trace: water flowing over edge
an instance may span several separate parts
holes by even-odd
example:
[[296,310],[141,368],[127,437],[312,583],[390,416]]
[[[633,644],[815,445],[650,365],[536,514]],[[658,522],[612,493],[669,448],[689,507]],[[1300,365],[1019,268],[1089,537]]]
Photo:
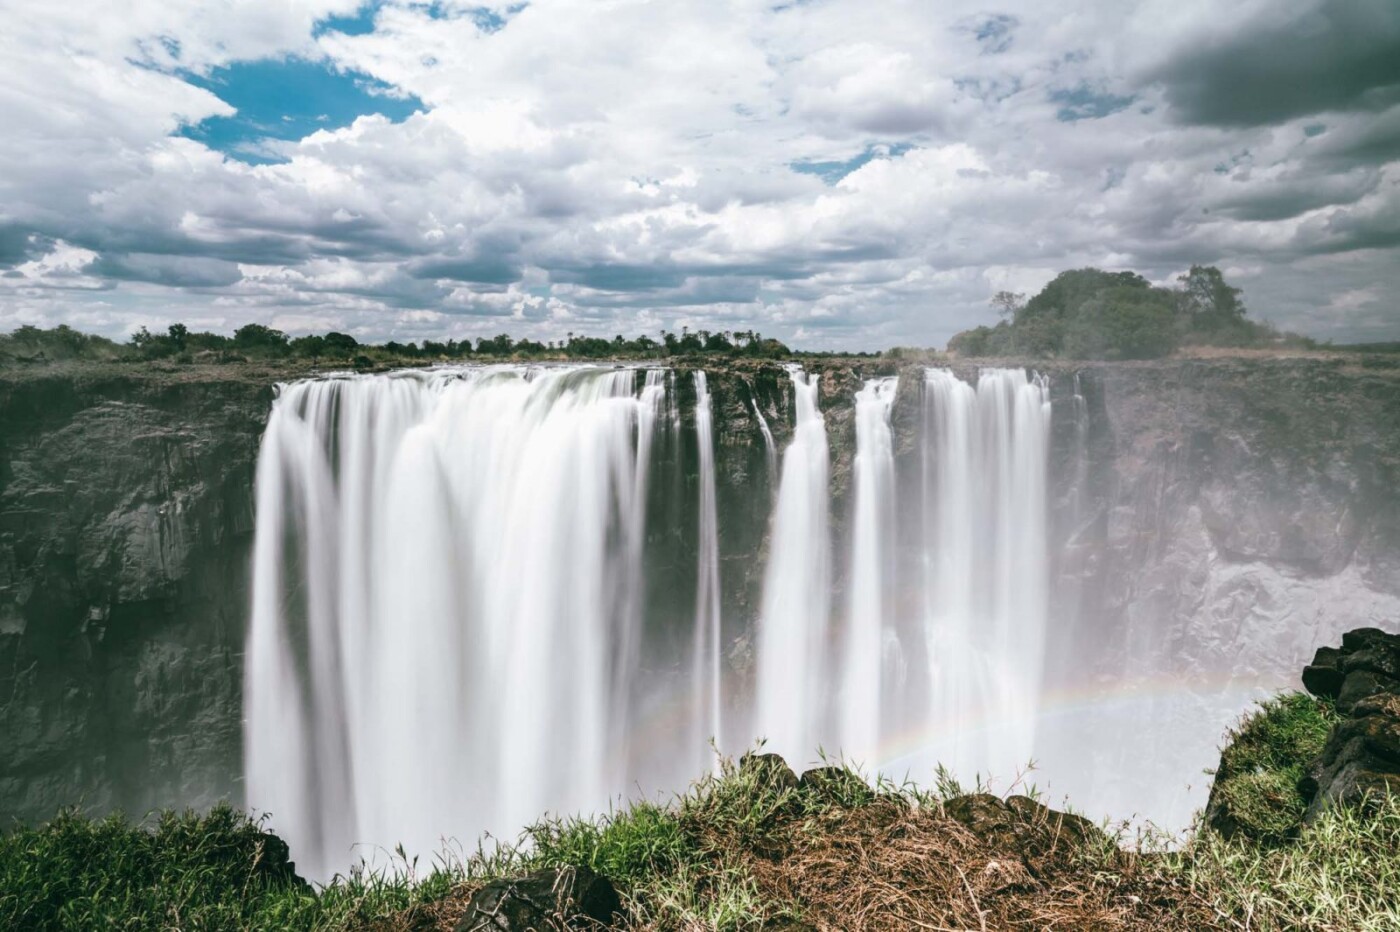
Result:
[[[259,460],[253,599],[245,686],[248,800],[285,833],[310,876],[325,877],[382,844],[423,853],[488,832],[504,837],[543,814],[597,811],[624,796],[675,789],[714,763],[706,744],[737,754],[759,738],[803,767],[823,749],[900,778],[945,763],[962,775],[1013,773],[1037,752],[1048,619],[1047,482],[1050,410],[1048,381],[1019,369],[982,369],[971,384],[945,369],[927,369],[916,386],[916,445],[899,468],[891,419],[900,379],[869,379],[855,392],[850,493],[833,513],[831,451],[817,377],[788,366],[792,420],[762,501],[740,506],[769,514],[763,543],[752,617],[726,614],[725,513],[720,507],[714,387],[705,372],[689,373],[694,405],[684,407],[675,369],[494,366],[300,382],[281,388]],[[737,390],[769,457],[779,453],[751,382]]]

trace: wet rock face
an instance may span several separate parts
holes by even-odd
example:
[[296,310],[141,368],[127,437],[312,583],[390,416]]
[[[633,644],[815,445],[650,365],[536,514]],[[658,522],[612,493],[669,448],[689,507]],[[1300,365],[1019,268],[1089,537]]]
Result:
[[1339,649],[1323,647],[1303,673],[1304,685],[1313,695],[1334,700],[1343,719],[1335,726],[1321,754],[1310,764],[1299,788],[1309,802],[1305,820],[1314,818],[1329,805],[1356,805],[1372,794],[1400,794],[1400,636],[1369,628],[1347,632]]
[[59,806],[81,803],[98,811],[120,806],[137,815],[156,805],[206,805],[223,796],[238,798],[242,637],[246,611],[247,557],[252,537],[252,471],[271,392],[267,383],[183,383],[131,375],[95,379],[73,377],[0,380],[0,697],[0,820],[50,818]]
[[612,928],[621,911],[621,902],[611,882],[587,868],[567,867],[540,871],[519,879],[494,881],[476,892],[469,902],[464,916],[455,927],[455,932],[564,932],[568,930],[599,930]]

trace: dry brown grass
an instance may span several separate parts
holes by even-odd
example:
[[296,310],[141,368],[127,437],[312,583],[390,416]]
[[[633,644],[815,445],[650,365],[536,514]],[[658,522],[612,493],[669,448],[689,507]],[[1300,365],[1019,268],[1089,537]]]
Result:
[[751,852],[732,852],[751,872],[764,899],[796,905],[804,922],[821,932],[880,932],[1039,929],[1111,930],[1152,928],[1168,932],[1217,928],[1212,909],[1178,884],[1166,882],[1128,853],[1105,854],[1102,846],[1077,840],[1049,825],[1031,826],[1018,839],[1008,835],[999,842],[980,836],[937,809],[915,808],[897,799],[882,798],[860,808],[831,808],[810,818],[795,819],[774,835],[775,849],[767,856]]

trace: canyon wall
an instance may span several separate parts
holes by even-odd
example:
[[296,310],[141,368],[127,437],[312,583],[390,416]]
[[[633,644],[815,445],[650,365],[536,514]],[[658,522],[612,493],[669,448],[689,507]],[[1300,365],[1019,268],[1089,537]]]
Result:
[[[1186,360],[1135,364],[1047,365],[1053,406],[1051,464],[1052,692],[1104,709],[1102,718],[1076,716],[1046,738],[1048,765],[1095,727],[1194,734],[1196,743],[1214,749],[1222,715],[1236,714],[1259,691],[1290,684],[1314,648],[1361,624],[1396,630],[1400,613],[1400,368],[1387,360],[1336,358]],[[0,748],[0,819],[46,817],[61,805],[79,803],[97,810],[241,800],[241,664],[253,519],[252,482],[257,451],[279,374],[247,367],[152,370],[116,367],[0,373]],[[757,611],[774,474],[755,411],[763,413],[780,456],[793,426],[792,396],[785,371],[769,363],[707,365],[714,412],[725,662],[739,673],[752,663],[751,622]],[[893,372],[891,363],[821,359],[806,366],[821,375],[821,401],[831,441],[836,604],[844,583],[854,434],[853,397],[863,378]],[[691,468],[681,488],[651,488],[647,558],[673,567],[678,589],[694,586],[697,485]],[[904,367],[892,415],[899,495],[918,489],[922,369]],[[1076,764],[1096,777],[1064,788],[1121,804],[1139,779],[1124,748]],[[661,453],[695,463],[692,380],[679,371],[672,390],[682,417],[678,439]],[[645,637],[688,637],[673,594],[656,593]],[[975,378],[976,366],[958,363],[958,374]]]

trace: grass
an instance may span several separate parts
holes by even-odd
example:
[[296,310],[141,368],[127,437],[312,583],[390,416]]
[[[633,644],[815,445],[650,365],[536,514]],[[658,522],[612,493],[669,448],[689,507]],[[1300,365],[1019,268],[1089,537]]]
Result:
[[[285,848],[257,822],[223,806],[206,814],[165,814],[139,825],[117,816],[95,821],[67,811],[46,825],[0,835],[0,929],[373,930],[380,932],[450,931],[481,883],[546,867],[586,866],[615,882],[626,909],[626,929],[636,932],[738,932],[777,928],[880,932],[913,929],[1279,930],[1400,930],[1400,799],[1384,799],[1365,813],[1341,809],[1266,840],[1242,831],[1227,837],[1204,828],[1176,847],[1141,843],[1124,848],[1122,835],[1077,831],[1025,795],[988,805],[1006,819],[991,833],[955,821],[945,803],[965,790],[945,771],[931,792],[882,780],[869,784],[853,769],[836,764],[801,782],[769,758],[723,764],[670,803],[640,802],[596,818],[546,819],[526,830],[517,843],[439,859],[425,870],[401,855],[396,870],[356,871],[315,890],[287,872]],[[1262,774],[1286,773],[1300,755],[1309,754],[1332,711],[1283,696],[1240,725],[1224,755],[1220,772],[1248,797]]]
[[1227,736],[1207,810],[1207,820],[1222,834],[1228,837],[1239,834],[1261,845],[1277,845],[1297,836],[1307,802],[1297,788],[1308,763],[1321,752],[1329,732],[1338,719],[1332,703],[1297,692],[1282,695],[1261,704],[1257,711],[1249,715]]

